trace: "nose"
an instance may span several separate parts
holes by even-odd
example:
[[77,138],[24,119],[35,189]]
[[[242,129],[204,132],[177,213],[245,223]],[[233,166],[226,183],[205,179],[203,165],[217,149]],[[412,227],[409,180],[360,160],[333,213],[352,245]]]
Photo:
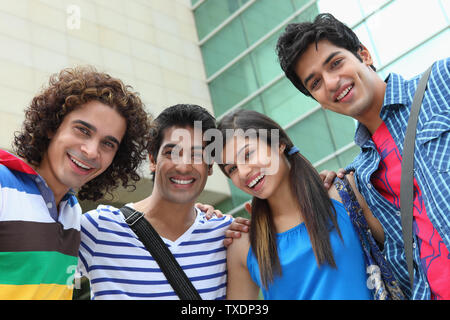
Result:
[[184,174],[189,173],[192,169],[192,160],[188,152],[183,152],[182,156],[181,156],[175,161],[175,168],[178,173]]
[[81,145],[81,150],[84,156],[85,156],[89,159],[97,159],[97,158],[99,155],[99,144],[101,144],[93,139],[86,141]]
[[323,77],[323,81],[327,90],[334,91],[338,89],[339,87],[339,76],[333,73],[331,73],[325,72],[322,77]]
[[239,178],[245,183],[248,178],[251,171],[251,168],[246,164],[237,164],[237,167]]

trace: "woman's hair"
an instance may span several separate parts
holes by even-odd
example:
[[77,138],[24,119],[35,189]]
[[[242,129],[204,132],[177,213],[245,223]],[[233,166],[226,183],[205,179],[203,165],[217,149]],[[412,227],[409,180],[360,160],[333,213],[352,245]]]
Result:
[[48,134],[57,131],[65,116],[81,105],[93,100],[101,102],[111,107],[124,117],[127,125],[125,133],[118,150],[110,166],[100,175],[82,186],[78,192],[79,200],[98,200],[118,187],[121,181],[123,187],[135,187],[134,183],[140,179],[137,170],[142,161],[146,158],[149,139],[150,119],[144,108],[143,104],[137,93],[131,91],[132,87],[124,85],[122,81],[107,74],[98,72],[92,67],[77,67],[65,69],[50,77],[49,85],[33,98],[31,104],[25,111],[25,118],[21,131],[16,132],[13,144],[15,153],[33,165],[39,166],[44,155],[47,151],[50,141]]
[[[326,263],[333,267],[336,267],[328,232],[334,227],[341,236],[336,217],[336,212],[319,175],[309,161],[298,152],[291,155],[287,154],[294,145],[286,133],[275,121],[260,113],[250,110],[238,110],[222,118],[218,125],[218,129],[222,132],[225,147],[227,138],[233,137],[225,134],[227,129],[255,130],[259,133],[259,129],[278,130],[279,136],[279,145],[285,145],[284,154],[290,163],[290,184],[293,196],[297,199],[299,208],[302,214],[316,259],[319,266]],[[250,231],[250,241],[259,265],[262,284],[267,288],[269,283],[273,281],[275,275],[281,275],[281,268],[277,251],[276,232],[270,207],[267,200],[253,197],[252,202],[252,227]],[[271,136],[267,133],[267,144],[271,146]],[[219,164],[222,171],[228,176],[224,169],[225,164]]]
[[[356,56],[362,63],[362,59],[358,52],[362,47],[357,35],[348,27],[329,13],[323,13],[316,16],[315,20],[312,22],[292,23],[287,26],[279,38],[276,47],[279,63],[286,76],[299,91],[308,96],[312,96],[304,86],[296,73],[296,65],[301,56],[311,44],[315,44],[317,49],[317,43],[321,40],[327,40],[338,47],[346,49]],[[371,64],[371,68],[376,71],[375,67]]]

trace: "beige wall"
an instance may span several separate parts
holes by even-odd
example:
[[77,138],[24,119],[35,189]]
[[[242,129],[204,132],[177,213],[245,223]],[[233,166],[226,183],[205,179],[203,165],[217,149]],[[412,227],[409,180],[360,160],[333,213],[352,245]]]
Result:
[[[92,64],[99,70],[120,78],[127,84],[131,85],[139,92],[150,113],[156,115],[165,107],[178,103],[196,103],[212,111],[211,102],[207,85],[193,17],[190,7],[190,0],[6,0],[0,0],[0,147],[10,149],[14,130],[18,130],[23,119],[23,110],[39,90],[48,80],[49,76],[63,68],[78,65]],[[216,167],[215,174],[209,180],[201,201],[214,203],[223,199],[230,193],[225,179]],[[151,182],[146,178],[138,192],[127,194],[120,192],[120,197],[126,201],[133,201],[147,195],[151,188]],[[81,14],[77,21],[77,11],[70,11],[72,4]],[[143,166],[144,176],[148,177],[148,169]]]

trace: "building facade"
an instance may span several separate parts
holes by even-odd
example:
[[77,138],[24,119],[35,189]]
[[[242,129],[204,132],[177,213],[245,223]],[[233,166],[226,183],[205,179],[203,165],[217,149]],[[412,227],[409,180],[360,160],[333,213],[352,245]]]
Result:
[[[23,111],[43,86],[47,84],[50,76],[64,68],[80,65],[93,65],[99,70],[121,79],[139,93],[149,112],[155,117],[166,107],[180,103],[198,104],[213,112],[191,7],[190,0],[126,0],[0,0],[0,148],[11,150],[14,132],[20,128],[24,115]],[[152,187],[148,164],[142,166],[142,178],[135,192],[119,189],[113,198],[101,201],[117,205],[142,199],[151,193]],[[227,181],[218,169],[212,174],[199,201],[215,203],[222,201],[230,196]],[[82,206],[85,210],[95,207],[95,203],[82,202]]]
[[[359,151],[353,140],[356,125],[353,119],[324,110],[312,99],[304,96],[287,80],[279,66],[275,51],[277,39],[288,23],[310,21],[319,13],[329,12],[352,28],[366,47],[370,50],[380,77],[384,78],[391,72],[396,72],[407,78],[422,72],[435,60],[450,56],[450,1],[444,0],[288,0],[192,0],[192,6],[209,89],[215,115],[219,119],[227,113],[239,108],[259,111],[271,117],[286,129],[291,138],[301,151],[319,171],[326,169],[336,170],[349,164]],[[244,216],[243,204],[250,197],[229,183],[232,196],[216,205],[221,211]]]

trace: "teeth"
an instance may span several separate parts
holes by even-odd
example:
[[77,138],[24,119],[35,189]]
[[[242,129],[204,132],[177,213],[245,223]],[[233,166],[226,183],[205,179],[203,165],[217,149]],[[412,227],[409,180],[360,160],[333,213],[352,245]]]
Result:
[[248,185],[249,188],[253,188],[264,176],[264,174],[260,174],[260,175],[251,181]]
[[192,183],[194,180],[195,179],[185,180],[180,180],[172,178],[170,178],[171,181],[175,183],[184,185]]
[[353,86],[350,86],[346,88],[337,98],[338,102],[340,100],[347,95],[347,93],[351,90]]
[[91,169],[91,168],[85,165],[71,157],[70,158],[72,162],[73,162],[80,167],[87,170]]

